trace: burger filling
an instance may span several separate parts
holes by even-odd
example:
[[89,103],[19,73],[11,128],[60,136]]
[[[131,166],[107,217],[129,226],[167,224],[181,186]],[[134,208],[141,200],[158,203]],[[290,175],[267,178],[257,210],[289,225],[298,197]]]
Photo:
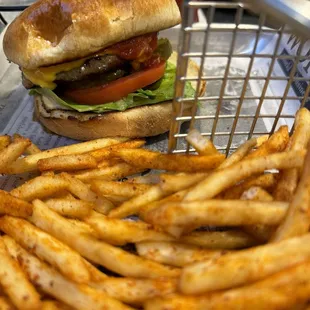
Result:
[[[167,39],[157,39],[157,32],[133,38],[113,45],[89,57],[70,62],[49,67],[44,67],[33,70],[22,69],[23,73],[23,83],[26,88],[31,88],[30,94],[39,94],[49,98],[61,106],[81,112],[89,112],[100,113],[112,111],[121,111],[138,106],[158,103],[172,99],[175,79],[175,66],[167,60],[173,52],[170,43]],[[195,91],[189,83],[185,84],[185,97],[192,97]]]

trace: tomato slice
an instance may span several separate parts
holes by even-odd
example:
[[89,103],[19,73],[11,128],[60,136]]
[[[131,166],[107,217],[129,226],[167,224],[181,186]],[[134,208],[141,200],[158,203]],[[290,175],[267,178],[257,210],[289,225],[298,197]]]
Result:
[[91,88],[83,89],[72,90],[68,91],[64,94],[66,98],[70,99],[79,104],[93,105],[97,105],[116,101],[139,89],[147,86],[157,81],[164,75],[165,71],[165,66],[166,62],[163,61],[156,65],[117,80],[103,85]]

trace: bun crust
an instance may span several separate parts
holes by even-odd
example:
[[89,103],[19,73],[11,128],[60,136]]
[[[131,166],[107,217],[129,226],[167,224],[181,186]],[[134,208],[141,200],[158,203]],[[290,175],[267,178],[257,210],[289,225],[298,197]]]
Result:
[[[154,136],[169,131],[172,117],[172,102],[170,101],[152,105],[148,105],[129,109],[123,112],[112,112],[99,115],[91,113],[81,118],[74,116],[82,113],[74,112],[63,112],[49,113],[44,109],[41,96],[35,96],[35,113],[38,120],[48,129],[56,134],[72,138],[78,140],[88,140],[106,137],[114,137],[119,136],[132,138]],[[197,77],[199,68],[195,62],[189,60],[187,72],[188,76]],[[197,103],[189,102],[183,104],[183,115],[190,115],[192,105]],[[206,87],[205,81],[202,81],[199,92],[199,96],[205,93]],[[176,64],[177,60],[177,54],[173,53],[168,61]],[[192,83],[192,87],[196,88],[196,83]],[[56,113],[58,117],[53,117]]]
[[[166,102],[158,104],[134,108],[121,112],[110,112],[85,121],[81,121],[72,117],[64,118],[52,118],[44,117],[40,111],[42,107],[41,98],[37,96],[35,99],[35,111],[37,119],[48,129],[56,134],[68,137],[77,140],[89,140],[106,137],[114,137],[118,136],[135,138],[153,136],[169,131],[172,115],[172,106],[171,102]],[[191,104],[187,104],[185,111],[191,112],[190,111]]]
[[39,0],[24,11],[8,28],[5,34],[3,44],[4,52],[9,60],[24,68],[33,69],[43,66],[48,66],[81,58],[89,55],[118,42],[126,40],[139,35],[159,31],[174,26],[180,22],[180,13],[175,0],[66,0]]

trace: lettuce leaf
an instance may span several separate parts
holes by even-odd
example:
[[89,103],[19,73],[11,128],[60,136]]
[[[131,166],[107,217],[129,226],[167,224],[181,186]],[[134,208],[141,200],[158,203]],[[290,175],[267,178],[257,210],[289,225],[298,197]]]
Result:
[[[156,89],[140,89],[124,98],[115,102],[107,103],[99,105],[85,105],[77,104],[64,98],[60,98],[56,93],[49,89],[45,88],[35,88],[30,90],[29,94],[32,95],[38,94],[50,98],[60,105],[80,112],[91,112],[100,114],[102,113],[114,111],[124,111],[127,109],[140,106],[154,104],[173,99],[174,91],[174,85],[176,73],[176,66],[168,61],[165,73],[158,88]],[[195,91],[190,83],[185,83],[185,90],[184,94],[186,98],[194,97]]]

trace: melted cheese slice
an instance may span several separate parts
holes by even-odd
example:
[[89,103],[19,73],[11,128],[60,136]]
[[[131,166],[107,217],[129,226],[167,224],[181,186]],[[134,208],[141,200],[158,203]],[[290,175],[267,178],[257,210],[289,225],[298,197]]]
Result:
[[23,72],[26,78],[32,82],[34,84],[39,86],[43,88],[55,89],[56,88],[56,84],[54,82],[56,78],[56,75],[61,72],[66,72],[71,70],[82,66],[88,58],[83,58],[78,60],[49,67],[44,67],[38,68],[34,70],[22,69]]

